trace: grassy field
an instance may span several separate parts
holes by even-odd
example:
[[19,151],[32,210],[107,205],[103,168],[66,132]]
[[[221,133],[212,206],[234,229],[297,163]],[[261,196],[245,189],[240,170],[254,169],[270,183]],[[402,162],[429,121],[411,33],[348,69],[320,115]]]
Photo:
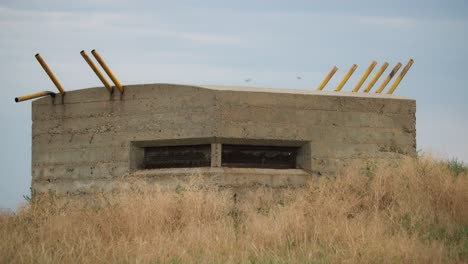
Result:
[[457,161],[443,162],[426,157],[415,160],[411,159],[392,164],[376,164],[354,165],[334,178],[323,177],[316,181],[311,181],[306,188],[273,190],[266,188],[258,188],[236,194],[233,190],[219,190],[196,177],[175,192],[164,192],[135,187],[135,192],[95,196],[92,203],[73,198],[39,197],[13,214],[0,215],[0,263],[206,263],[453,263],[468,262],[468,171],[466,166]]

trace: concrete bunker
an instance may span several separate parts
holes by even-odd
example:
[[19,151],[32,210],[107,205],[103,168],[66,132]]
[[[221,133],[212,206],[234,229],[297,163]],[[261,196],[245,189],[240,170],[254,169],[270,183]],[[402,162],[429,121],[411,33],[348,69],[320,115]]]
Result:
[[303,185],[311,176],[332,175],[351,162],[381,159],[399,159],[403,157],[416,155],[415,126],[416,105],[414,100],[393,95],[319,91],[219,86],[200,86],[165,84],[127,85],[123,94],[110,94],[101,87],[78,90],[39,99],[33,102],[32,113],[32,192],[80,193],[110,191],[119,184],[135,177],[143,178],[149,183],[170,186],[192,174],[203,174],[222,186],[237,186],[266,185],[275,187]]

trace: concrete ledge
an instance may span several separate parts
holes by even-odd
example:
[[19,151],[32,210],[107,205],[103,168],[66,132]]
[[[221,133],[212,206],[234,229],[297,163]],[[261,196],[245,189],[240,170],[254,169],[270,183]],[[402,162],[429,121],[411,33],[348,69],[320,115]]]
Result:
[[200,176],[219,186],[234,187],[245,187],[257,185],[263,185],[273,187],[285,187],[290,186],[295,187],[303,185],[313,176],[302,169],[286,169],[282,170],[270,169],[238,168],[175,168],[173,169],[141,170],[133,173],[132,175],[138,177],[146,177],[171,185],[180,181],[185,181],[192,176]]
[[77,178],[63,179],[59,181],[50,181],[39,179],[33,181],[33,192],[39,193],[52,192],[59,194],[79,194],[118,191],[130,189],[134,181],[145,185],[149,188],[157,187],[163,190],[174,190],[182,184],[187,184],[190,180],[199,178],[207,185],[231,188],[245,188],[262,186],[266,186],[275,188],[296,187],[304,186],[307,182],[314,178],[314,176],[301,169],[289,169],[285,170],[265,169],[223,168],[180,168],[176,169],[141,170],[125,176],[121,177],[87,178]]

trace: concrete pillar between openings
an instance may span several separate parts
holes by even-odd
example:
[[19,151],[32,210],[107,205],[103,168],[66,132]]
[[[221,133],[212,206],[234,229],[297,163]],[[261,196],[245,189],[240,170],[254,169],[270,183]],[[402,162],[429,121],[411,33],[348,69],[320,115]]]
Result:
[[214,143],[212,144],[211,145],[211,167],[221,167],[221,159],[222,145],[218,143]]

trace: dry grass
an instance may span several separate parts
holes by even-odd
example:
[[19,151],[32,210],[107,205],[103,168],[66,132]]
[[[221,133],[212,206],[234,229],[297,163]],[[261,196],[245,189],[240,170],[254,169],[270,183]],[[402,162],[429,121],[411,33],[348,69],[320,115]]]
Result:
[[406,160],[396,164],[354,166],[335,178],[322,178],[303,189],[275,190],[260,188],[234,196],[234,190],[218,190],[214,187],[207,187],[199,182],[189,184],[177,192],[163,192],[138,189],[131,193],[109,194],[95,197],[92,203],[70,198],[40,197],[28,206],[20,209],[15,215],[0,216],[0,263],[107,263],[111,262],[124,263],[225,263],[335,263],[339,262],[358,263],[425,263],[468,262],[468,173],[453,175],[446,164],[427,158],[415,160]]

